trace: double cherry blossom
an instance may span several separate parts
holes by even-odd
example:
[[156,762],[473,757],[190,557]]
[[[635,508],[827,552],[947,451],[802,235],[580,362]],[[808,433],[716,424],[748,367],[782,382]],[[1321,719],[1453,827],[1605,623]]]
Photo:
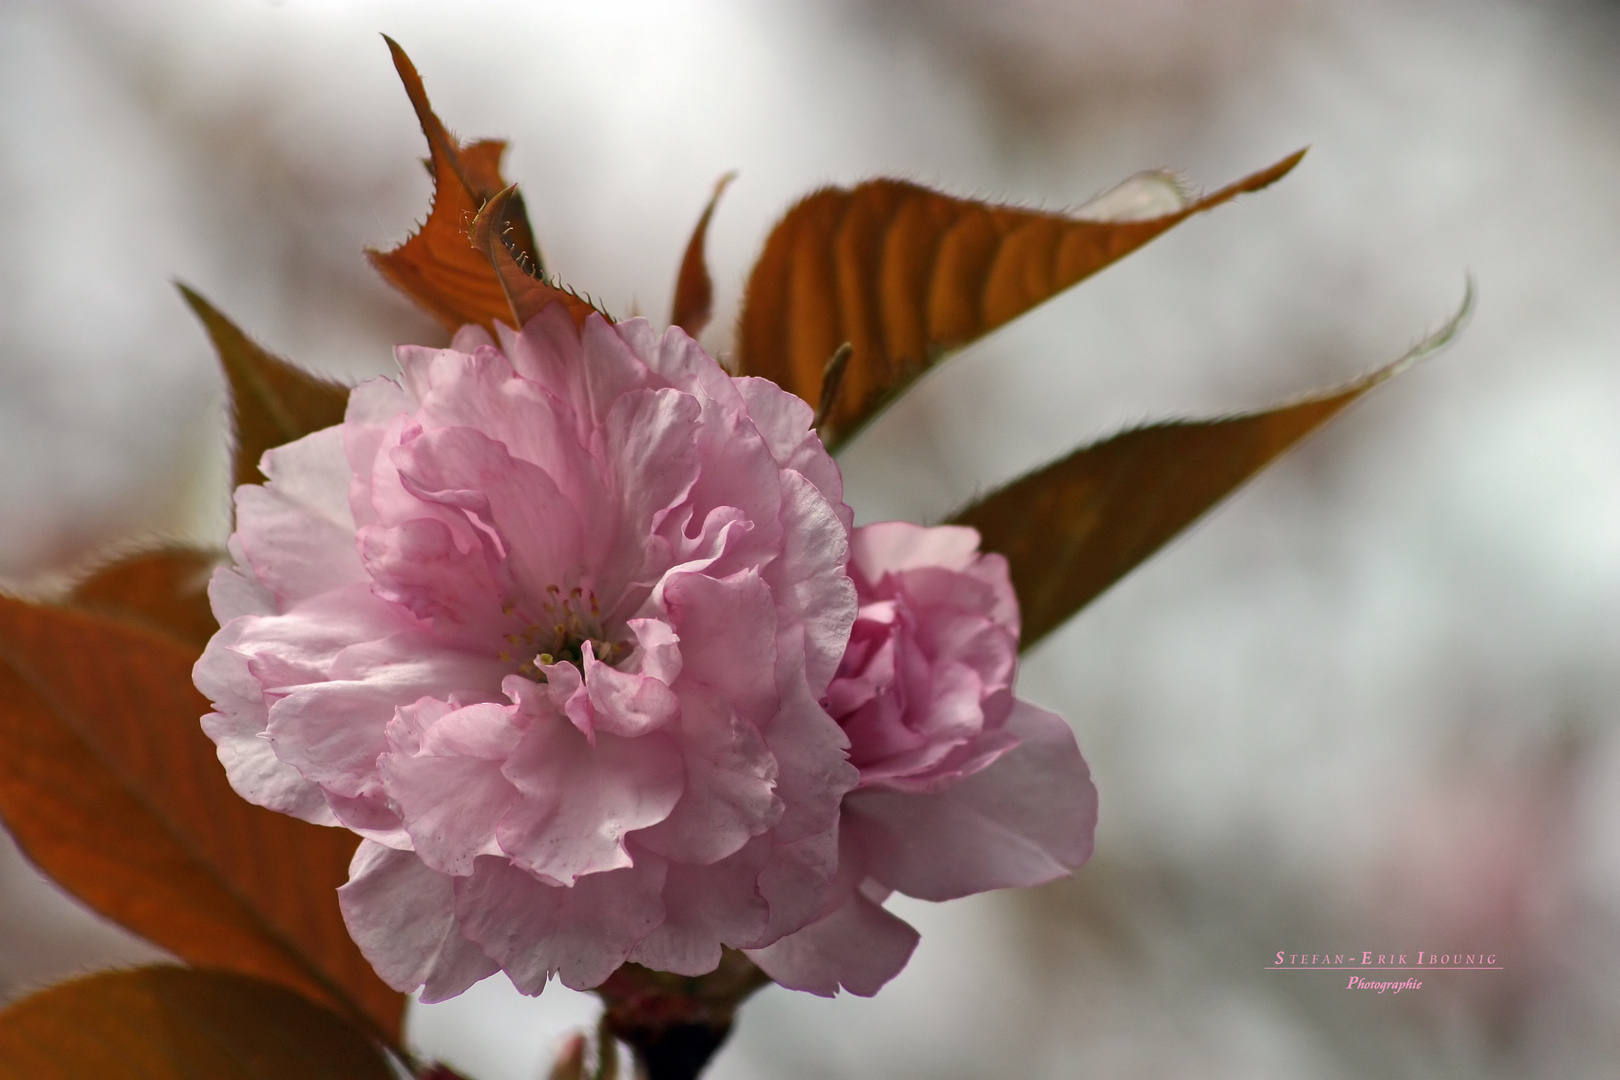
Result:
[[399,348],[400,380],[376,379],[353,390],[344,423],[267,453],[264,484],[239,487],[231,565],[217,571],[210,594],[221,627],[196,667],[196,680],[216,709],[202,720],[237,791],[257,804],[363,836],[339,901],[353,937],[387,983],[438,1001],[499,970],[532,995],[554,975],[573,988],[595,987],[626,961],[689,976],[713,971],[725,946],[743,950],[781,984],[818,993],[873,993],[908,960],[917,934],[881,905],[894,890],[931,901],[1058,878],[1089,857],[1097,800],[1072,734],[1062,719],[1014,698],[1018,611],[1002,558],[979,554],[972,530],[886,523],[853,529],[838,469],[813,432],[810,407],[766,380],[731,377],[678,328],[659,336],[645,321],[575,323],[557,304],[498,342],[470,327],[447,349]]

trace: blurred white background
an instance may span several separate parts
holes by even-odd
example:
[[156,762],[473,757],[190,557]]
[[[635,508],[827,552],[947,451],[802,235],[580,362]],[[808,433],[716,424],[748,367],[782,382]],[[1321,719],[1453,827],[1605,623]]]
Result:
[[[748,1005],[714,1078],[1599,1077],[1620,1057],[1620,249],[1620,6],[1572,0],[963,0],[520,3],[0,0],[0,577],[32,589],[110,545],[147,535],[219,540],[226,511],[221,383],[208,347],[168,282],[185,279],[283,355],[350,378],[388,370],[391,343],[443,337],[372,275],[360,249],[396,243],[426,210],[421,139],[378,32],[409,49],[442,116],[463,136],[505,135],[551,268],[616,311],[665,318],[680,248],[715,177],[739,169],[710,236],[722,307],[706,344],[724,354],[743,278],[773,218],[812,186],[896,173],[966,193],[1053,207],[1076,204],[1136,170],[1167,165],[1212,188],[1309,144],[1306,162],[1279,186],[1195,221],[965,352],[871,428],[842,460],[859,518],[935,520],[976,492],[1127,422],[1249,408],[1347,378],[1393,357],[1456,308],[1467,270],[1480,282],[1479,313],[1458,347],[1378,391],[1030,655],[1021,692],[1073,721],[1103,794],[1097,858],[1070,883],[942,905],[897,904],[925,933],[912,966],[877,998],[824,1001],[771,988]],[[412,1039],[480,1080],[533,1080],[565,1031],[591,1019],[592,999],[557,988],[523,1000],[497,976],[455,1002],[412,1011]],[[0,999],[86,969],[155,955],[61,896],[7,847],[0,856]],[[1494,951],[1506,971],[1438,974],[1399,997],[1347,991],[1333,975],[1262,971],[1278,951]]]

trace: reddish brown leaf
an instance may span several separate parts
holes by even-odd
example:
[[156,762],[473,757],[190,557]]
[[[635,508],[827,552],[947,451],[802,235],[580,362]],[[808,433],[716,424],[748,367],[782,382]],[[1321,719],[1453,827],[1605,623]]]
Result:
[[713,285],[706,263],[706,234],[719,200],[727,186],[735,179],[736,173],[730,172],[721,177],[714,187],[711,197],[697,223],[684,254],[676,282],[670,324],[681,328],[695,339],[711,319],[713,311]]
[[176,283],[185,300],[205,326],[227,376],[231,396],[233,429],[236,442],[233,463],[233,486],[263,482],[257,466],[264,452],[343,421],[350,388],[305,371],[259,347],[208,301],[185,285]]
[[[740,373],[768,377],[813,405],[819,401],[823,368],[841,343],[850,341],[855,352],[821,437],[835,449],[949,350],[961,347],[1122,257],[1192,215],[1276,181],[1298,163],[1303,151],[1219,191],[1188,203],[1160,174],[1149,174],[1104,196],[1073,217],[950,197],[912,183],[886,179],[816,192],[793,207],[771,233],[750,278],[738,330],[737,355]],[[1143,218],[1140,213],[1169,206],[1174,211]]]
[[578,326],[591,314],[601,312],[588,301],[529,272],[524,266],[509,240],[513,209],[521,210],[521,197],[513,186],[501,190],[486,202],[473,221],[471,239],[475,248],[483,254],[494,269],[516,327],[520,327],[551,303],[563,303]]
[[393,1075],[385,1057],[366,1036],[333,1014],[278,986],[228,973],[160,966],[88,976],[28,997],[0,1013],[0,1080],[388,1080]]
[[1022,615],[1021,648],[1029,648],[1134,568],[1277,456],[1367,391],[1452,340],[1472,307],[1472,286],[1461,309],[1447,325],[1397,361],[1330,393],[1260,412],[1215,420],[1164,423],[1131,430],[1079,450],[1020,479],[952,516],[951,521],[979,529],[983,548],[1007,556]]
[[218,629],[207,595],[207,584],[220,554],[176,546],[136,553],[99,568],[78,584],[71,597],[75,606],[140,622],[168,633],[200,651]]
[[[398,43],[386,38],[400,76],[430,147],[429,170],[436,184],[429,216],[419,231],[389,253],[368,249],[368,258],[384,277],[453,332],[465,324],[477,324],[494,334],[496,321],[522,325],[509,299],[509,288],[524,291],[525,280],[557,294],[548,298],[591,309],[570,292],[550,285],[520,195],[512,194],[499,215],[498,244],[475,245],[473,223],[482,206],[509,186],[499,172],[505,141],[486,140],[468,145],[456,141],[433,111],[418,73]],[[518,275],[511,276],[503,260],[510,260]]]
[[42,870],[91,907],[190,962],[260,977],[287,986],[397,1038],[404,999],[379,981],[346,934],[335,896],[357,841],[347,831],[317,827],[249,804],[234,793],[199,722],[209,705],[190,683],[196,651],[159,632],[118,620],[0,597],[0,814],[24,851]]

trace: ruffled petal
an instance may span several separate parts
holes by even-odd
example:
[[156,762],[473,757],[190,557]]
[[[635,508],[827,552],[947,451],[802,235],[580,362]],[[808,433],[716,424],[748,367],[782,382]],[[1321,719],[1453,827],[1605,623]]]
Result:
[[512,706],[477,704],[459,710],[429,697],[400,709],[386,728],[387,750],[377,759],[384,790],[398,807],[404,826],[420,859],[433,870],[457,876],[471,875],[476,856],[501,854],[495,838],[496,826],[518,800],[518,793],[500,771],[522,734]]
[[381,598],[401,606],[420,619],[433,621],[438,638],[462,648],[499,652],[511,623],[500,610],[505,598],[493,559],[482,543],[462,550],[449,526],[434,518],[415,518],[393,526],[378,524],[361,529],[358,537],[364,565],[373,582],[373,591]]
[[867,582],[876,583],[883,575],[918,568],[934,567],[964,572],[978,556],[979,536],[977,530],[963,526],[945,526],[925,527],[902,521],[887,521],[864,526],[851,534],[850,545],[852,562]]
[[454,879],[427,868],[413,853],[397,851],[363,840],[350,865],[350,881],[338,889],[339,904],[349,933],[383,981],[396,990],[407,993],[422,987],[422,1001],[433,1002],[456,996],[476,982],[499,970],[499,965],[462,934],[454,914]]
[[543,468],[513,457],[503,445],[468,427],[427,431],[391,452],[406,487],[418,498],[461,510],[493,530],[499,538],[508,571],[519,592],[533,604],[555,587],[566,591],[584,579],[588,565],[583,540],[583,529],[576,509]]
[[841,904],[816,922],[762,949],[747,950],[745,954],[780,985],[830,998],[840,989],[869,998],[905,967],[920,937],[912,927],[856,890]]
[[743,377],[734,380],[750,416],[779,466],[801,474],[812,483],[832,507],[846,531],[853,526],[853,511],[844,503],[841,473],[812,426],[815,413],[807,402],[795,395],[782,393],[780,387],[770,380],[756,377]]
[[622,671],[596,660],[592,644],[587,641],[584,646],[584,683],[593,708],[595,728],[627,738],[633,738],[659,730],[677,719],[681,711],[681,700],[666,682],[652,675]]
[[270,590],[282,610],[342,586],[366,580],[355,546],[353,521],[348,506],[348,477],[341,454],[342,428],[330,428],[266,453],[262,467],[275,475],[268,486],[244,485],[236,490],[237,537],[258,581]]
[[698,687],[690,687],[682,695],[677,742],[685,771],[685,786],[678,803],[663,821],[637,835],[638,843],[674,861],[702,866],[714,863],[738,851],[750,839],[771,829],[781,819],[785,806],[774,790],[779,767],[755,726],[744,721],[721,698]]
[[535,716],[503,769],[522,799],[501,822],[496,835],[501,847],[514,862],[540,879],[567,886],[633,864],[623,842],[626,834],[664,821],[680,797],[684,780],[679,748],[661,732],[630,740],[599,732],[593,745],[563,716]]
[[661,925],[639,943],[629,956],[630,961],[658,970],[696,977],[714,970],[720,961],[722,945],[743,946],[755,943],[766,931],[770,908],[756,886],[772,847],[767,839],[761,837],[714,865],[698,866],[670,863],[662,891],[665,917]]
[[774,715],[779,704],[775,685],[777,618],[772,593],[758,571],[746,570],[723,579],[695,573],[674,574],[663,590],[670,622],[682,643],[682,681],[700,683],[724,698],[737,711],[750,719],[761,720]]
[[487,695],[482,690],[501,676],[493,659],[435,649],[418,637],[398,636],[348,647],[333,658],[325,681],[265,687],[282,695],[270,708],[267,731],[278,757],[335,794],[357,798],[380,789],[375,762],[386,749],[384,731],[397,708],[427,697],[471,702]]
[[645,856],[626,869],[583,877],[571,888],[545,884],[503,859],[480,858],[472,877],[456,881],[456,909],[463,933],[498,961],[520,993],[538,995],[553,974],[572,989],[587,989],[602,983],[663,920],[663,905],[660,896],[666,872],[663,861]]
[[1020,740],[1019,745],[989,767],[934,794],[906,794],[868,789],[851,794],[845,802],[845,824],[864,850],[872,878],[893,889],[926,900],[948,900],[991,889],[1038,885],[1066,875],[1091,857],[1097,816],[1097,795],[1071,729],[1061,717],[1021,701],[1014,707],[1005,729]]
[[856,589],[845,568],[849,553],[849,537],[832,504],[802,475],[790,471],[782,473],[782,498],[779,515],[782,531],[781,552],[766,571],[776,599],[804,629],[804,675],[813,693],[820,696],[838,668],[858,610]]
[[[304,778],[295,768],[279,759],[264,734],[268,724],[268,710],[259,681],[252,676],[247,658],[233,650],[239,636],[250,620],[242,617],[226,624],[212,639],[192,671],[197,687],[213,702],[216,710],[201,718],[204,732],[216,743],[217,753],[233,789],[248,801],[316,824],[333,825],[337,823],[320,787]],[[222,569],[215,578],[232,573]]]

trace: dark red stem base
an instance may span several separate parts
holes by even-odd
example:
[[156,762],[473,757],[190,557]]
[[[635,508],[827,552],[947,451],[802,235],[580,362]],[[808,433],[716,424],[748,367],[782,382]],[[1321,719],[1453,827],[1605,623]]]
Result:
[[605,1026],[612,1035],[632,1048],[645,1080],[696,1080],[729,1035],[740,1002],[771,980],[741,953],[727,949],[716,971],[694,978],[654,971],[634,964],[625,964],[596,991],[606,1003]]

